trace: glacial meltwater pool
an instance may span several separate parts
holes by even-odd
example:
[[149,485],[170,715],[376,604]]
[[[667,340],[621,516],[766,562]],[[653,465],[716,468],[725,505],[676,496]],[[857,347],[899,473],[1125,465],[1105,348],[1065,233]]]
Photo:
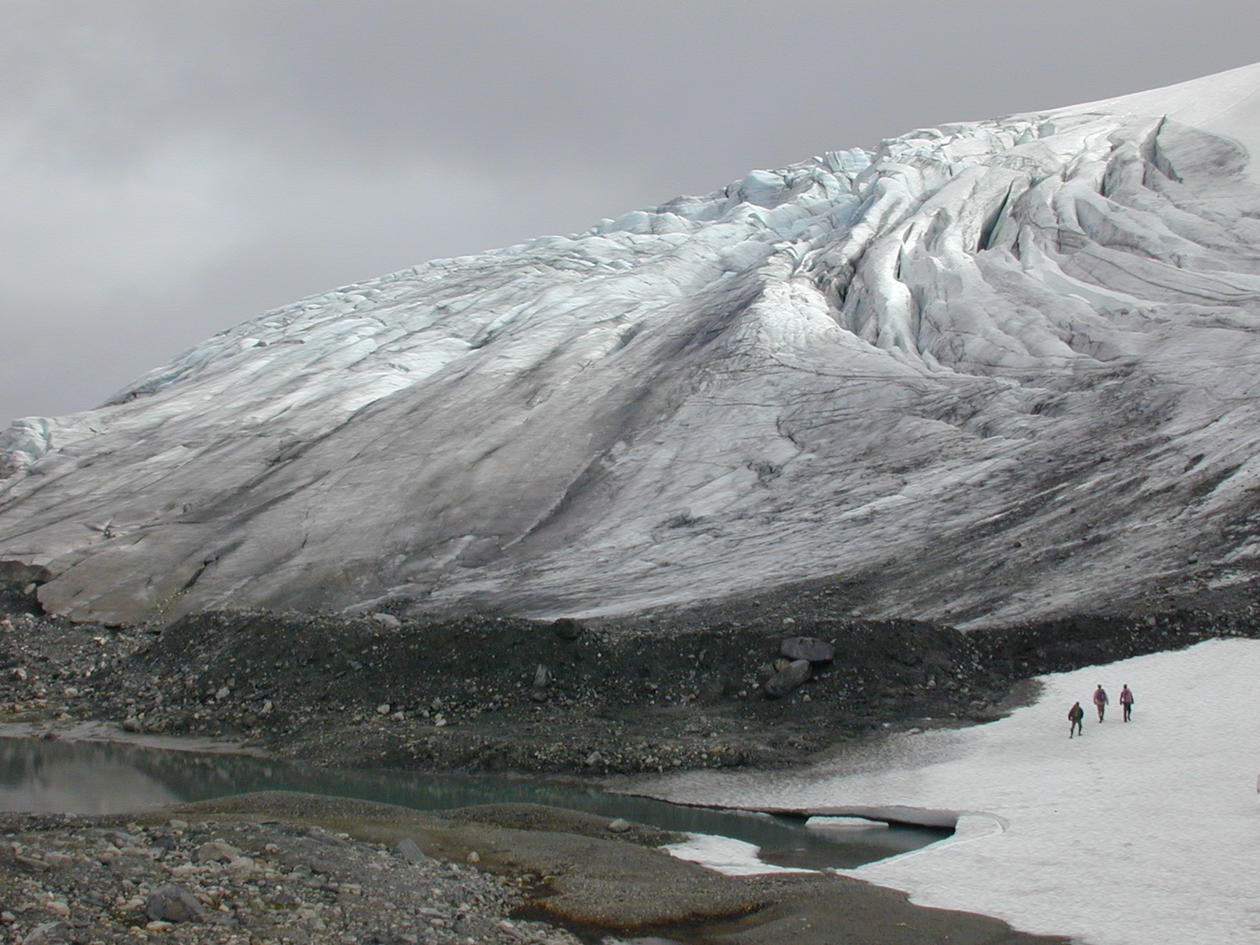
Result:
[[342,771],[306,768],[287,762],[236,754],[163,749],[107,741],[0,737],[0,811],[106,814],[264,790],[286,790],[362,799],[427,811],[491,803],[532,803],[567,808],[654,825],[667,830],[734,838],[758,847],[760,860],[777,866],[811,868],[849,868],[914,849],[948,836],[949,830],[877,823],[848,825],[823,832],[800,822],[758,814],[700,809],[606,791],[595,785],[539,778],[484,775],[431,775],[397,772]]

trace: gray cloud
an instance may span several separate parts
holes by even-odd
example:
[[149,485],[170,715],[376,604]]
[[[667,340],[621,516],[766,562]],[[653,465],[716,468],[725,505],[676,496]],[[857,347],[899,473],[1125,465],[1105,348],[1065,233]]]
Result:
[[294,2],[151,0],[9,0],[0,11],[0,297],[5,343],[0,350],[0,418],[85,409],[182,348],[270,306],[432,258],[494,247],[544,233],[581,230],[604,216],[721,186],[754,167],[780,166],[831,148],[866,145],[921,125],[1056,106],[1174,82],[1252,62],[1260,12],[1252,2],[1061,2],[1050,8],[977,0],[934,2],[656,2]]

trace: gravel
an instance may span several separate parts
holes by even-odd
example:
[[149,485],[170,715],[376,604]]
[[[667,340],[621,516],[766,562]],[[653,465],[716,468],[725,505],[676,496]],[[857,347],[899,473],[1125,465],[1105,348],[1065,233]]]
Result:
[[465,864],[406,856],[387,845],[360,841],[318,825],[245,822],[192,822],[171,816],[158,823],[82,818],[8,816],[0,832],[0,927],[13,943],[130,943],[154,941],[184,945],[247,945],[264,942],[322,945],[345,942],[360,945],[467,945],[470,941],[487,945],[575,945],[578,939],[560,929],[510,917],[523,898],[518,890]]

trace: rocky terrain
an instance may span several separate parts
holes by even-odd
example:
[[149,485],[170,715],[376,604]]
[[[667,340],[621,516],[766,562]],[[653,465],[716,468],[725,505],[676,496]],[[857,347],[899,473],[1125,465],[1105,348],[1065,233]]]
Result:
[[182,945],[328,945],[574,945],[616,935],[661,934],[679,942],[742,945],[880,943],[896,945],[949,941],[965,945],[1033,945],[1058,941],[1015,933],[996,919],[910,906],[901,894],[842,877],[814,874],[746,878],[724,877],[651,848],[669,838],[653,830],[579,814],[526,805],[460,809],[435,815],[358,802],[291,794],[247,795],[120,818],[0,817],[0,931],[20,945],[93,945],[97,943],[173,942]]
[[[257,612],[195,614],[166,627],[78,624],[41,613],[31,583],[0,583],[0,721],[26,721],[31,731],[52,738],[87,720],[107,723],[122,739],[146,733],[221,737],[317,765],[424,769],[546,771],[593,776],[711,766],[765,766],[798,763],[890,729],[961,724],[995,717],[1024,695],[1029,676],[1176,647],[1217,635],[1257,635],[1251,619],[1206,611],[1087,617],[968,634],[920,622],[867,622],[850,610],[841,588],[815,584],[707,609],[666,612],[634,623],[536,622],[481,613],[407,620],[384,611],[355,617]],[[827,875],[738,880],[713,874],[647,848],[667,839],[657,830],[631,827],[615,835],[602,818],[547,809],[506,807],[430,815],[302,796],[258,795],[116,818],[10,816],[0,823],[0,928],[21,945],[158,940],[192,943],[562,943],[575,941],[560,925],[596,942],[607,934],[658,934],[693,943],[927,942],[1033,943],[993,919],[910,907],[898,893]]]
[[[918,622],[871,622],[854,613],[842,587],[818,582],[715,607],[672,611],[630,623],[539,622],[482,613],[405,620],[385,611],[353,617],[257,612],[200,614],[165,627],[80,624],[41,613],[31,582],[0,581],[0,722],[26,721],[31,732],[54,738],[94,719],[123,739],[147,733],[226,738],[315,765],[568,773],[589,776],[715,766],[766,766],[802,763],[890,729],[963,724],[995,717],[1025,695],[1029,677],[1184,646],[1211,636],[1260,634],[1245,600],[1204,600],[1193,610],[1075,618],[969,633]],[[658,831],[547,808],[498,807],[429,814],[305,796],[252,795],[121,817],[6,816],[0,820],[0,933],[20,945],[171,941],[191,945],[533,943],[548,945],[652,934],[690,945],[801,945],[1035,944],[991,918],[912,907],[900,893],[828,874],[732,879],[686,864],[650,848],[668,839]]]
[[571,945],[573,936],[535,923],[511,921],[507,913],[521,901],[508,886],[483,876],[473,865],[431,860],[412,842],[394,846],[354,842],[343,832],[293,823],[205,822],[149,815],[142,821],[7,817],[0,843],[0,924],[12,941],[30,944],[149,941],[239,943],[266,941],[302,943],[458,943]]
[[[225,738],[317,765],[432,770],[559,772],[596,776],[700,767],[773,766],[795,763],[887,729],[949,725],[995,718],[1029,676],[1183,646],[1215,635],[1257,635],[1251,618],[1200,610],[1142,615],[1081,617],[997,630],[961,632],[920,622],[867,622],[834,605],[826,587],[817,585],[714,610],[678,612],[633,624],[590,624],[472,615],[404,621],[387,612],[354,617],[259,612],[198,614],[164,627],[105,627],[41,615],[33,598],[8,585],[8,614],[0,620],[0,721],[29,721],[53,731],[87,719],[113,723],[126,732]],[[808,642],[822,650],[815,662],[793,659]]]

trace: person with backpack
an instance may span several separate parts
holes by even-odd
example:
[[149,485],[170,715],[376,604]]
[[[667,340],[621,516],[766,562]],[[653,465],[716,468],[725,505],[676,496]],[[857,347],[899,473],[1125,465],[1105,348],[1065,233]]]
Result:
[[1125,683],[1119,697],[1123,712],[1123,721],[1127,723],[1130,721],[1132,707],[1134,700],[1133,693]]
[[1098,721],[1101,723],[1104,719],[1105,709],[1108,702],[1108,697],[1100,683],[1093,694],[1093,702],[1097,710],[1098,716]]
[[1076,701],[1069,711],[1068,716],[1070,723],[1069,737],[1071,738],[1078,733],[1083,736],[1083,729],[1082,724],[1084,715],[1084,711],[1079,701]]

